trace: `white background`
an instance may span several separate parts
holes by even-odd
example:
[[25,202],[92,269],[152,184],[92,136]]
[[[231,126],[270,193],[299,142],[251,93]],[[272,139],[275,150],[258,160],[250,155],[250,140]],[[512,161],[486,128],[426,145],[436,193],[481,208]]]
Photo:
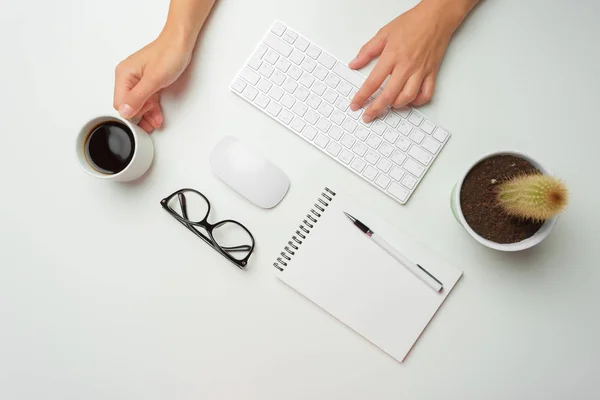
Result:
[[[2,1],[0,16],[1,73],[0,220],[0,398],[5,399],[464,399],[585,399],[597,396],[598,316],[599,249],[598,170],[600,91],[598,1],[484,0],[455,36],[441,70],[434,101],[422,111],[455,134],[406,206],[400,206],[228,91],[230,82],[271,23],[279,18],[346,61],[384,24],[415,3],[401,0],[220,0],[202,33],[193,64],[178,86],[164,94],[165,129],[153,135],[157,158],[148,176],[133,184],[117,184],[91,179],[79,168],[74,153],[75,135],[88,116],[111,109],[114,68],[119,61],[155,37],[166,17],[167,1],[118,0]],[[464,276],[406,360],[401,365],[276,280],[271,264],[297,217],[306,206],[305,197],[329,182],[357,191],[397,225],[431,246],[451,263],[464,270]],[[518,254],[503,254],[485,249],[469,237],[454,220],[449,207],[450,190],[465,168],[483,153],[513,148],[531,154],[568,183],[572,202],[549,238],[540,247]],[[230,133],[253,144],[289,175],[293,187],[275,210],[261,210],[241,198],[211,175],[207,157],[220,138]],[[215,218],[238,218],[254,232],[258,247],[247,271],[238,270],[168,216],[158,204],[161,198],[186,185],[203,191],[213,203]]]

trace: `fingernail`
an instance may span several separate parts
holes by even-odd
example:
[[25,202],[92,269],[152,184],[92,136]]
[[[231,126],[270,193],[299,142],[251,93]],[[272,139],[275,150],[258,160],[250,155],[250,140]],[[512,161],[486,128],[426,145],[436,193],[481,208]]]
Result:
[[365,114],[363,116],[363,120],[365,123],[369,123],[369,122],[373,121],[373,117],[371,115]]
[[132,107],[126,104],[123,104],[119,109],[119,114],[124,118],[132,118],[134,115],[134,111]]
[[360,108],[358,104],[356,103],[351,103],[350,107],[352,111],[356,111]]

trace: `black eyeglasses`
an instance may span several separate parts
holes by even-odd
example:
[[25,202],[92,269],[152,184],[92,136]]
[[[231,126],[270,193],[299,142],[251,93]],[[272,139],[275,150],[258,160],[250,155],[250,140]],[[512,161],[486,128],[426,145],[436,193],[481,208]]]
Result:
[[[238,267],[244,269],[255,247],[255,239],[248,229],[239,222],[232,220],[224,220],[211,225],[208,221],[211,205],[207,198],[201,192],[187,188],[175,192],[161,201],[161,205],[167,212],[210,246]],[[197,227],[203,228],[208,235],[203,234]]]

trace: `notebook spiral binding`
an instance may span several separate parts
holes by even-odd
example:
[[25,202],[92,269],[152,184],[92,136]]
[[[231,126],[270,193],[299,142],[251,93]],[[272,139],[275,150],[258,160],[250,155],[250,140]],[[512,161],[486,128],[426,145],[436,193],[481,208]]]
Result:
[[284,271],[285,268],[299,249],[303,242],[305,240],[317,223],[319,219],[332,201],[336,193],[326,187],[317,200],[295,232],[291,239],[284,248],[274,265],[274,267],[280,271]]

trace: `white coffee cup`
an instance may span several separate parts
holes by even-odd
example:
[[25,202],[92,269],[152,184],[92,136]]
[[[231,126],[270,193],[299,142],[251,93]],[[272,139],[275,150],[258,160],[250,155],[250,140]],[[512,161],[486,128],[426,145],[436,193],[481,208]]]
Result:
[[[94,117],[84,124],[79,133],[76,140],[76,154],[80,164],[85,172],[94,177],[102,179],[124,182],[134,180],[140,178],[149,168],[153,160],[154,154],[154,146],[149,134],[135,124],[128,120],[121,117],[116,113],[108,113]],[[128,165],[121,171],[113,174],[100,172],[88,161],[86,153],[86,141],[94,129],[101,124],[106,122],[119,122],[127,126],[133,134],[134,142],[134,153],[132,158]]]

